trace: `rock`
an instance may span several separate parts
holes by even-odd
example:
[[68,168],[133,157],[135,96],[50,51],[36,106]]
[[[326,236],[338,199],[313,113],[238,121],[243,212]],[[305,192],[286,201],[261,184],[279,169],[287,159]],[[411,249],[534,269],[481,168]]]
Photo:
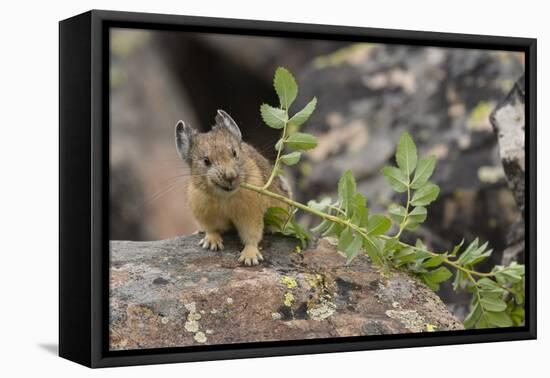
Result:
[[507,181],[513,193],[517,204],[523,212],[525,204],[525,108],[524,97],[525,95],[524,82],[523,76],[514,86],[513,88],[503,101],[498,105],[492,113],[490,119],[498,138],[500,155],[506,176]]
[[236,261],[241,244],[235,235],[225,235],[225,249],[221,252],[206,251],[198,247],[199,235],[149,242],[111,241],[110,304],[110,343],[113,350],[285,340],[421,332],[463,329],[462,324],[450,313],[437,295],[416,279],[402,272],[394,271],[385,277],[363,255],[346,266],[346,261],[327,240],[321,239],[310,248],[298,253],[295,239],[274,235],[266,235],[261,245],[265,261],[257,267],[243,267]]
[[524,76],[516,82],[516,83],[510,92],[493,111],[490,118],[494,130],[498,137],[499,151],[507,182],[513,194],[515,201],[521,212],[522,216],[510,229],[507,236],[507,246],[502,255],[502,264],[507,265],[513,261],[523,262],[525,247],[525,226],[524,222],[525,196],[525,102]]

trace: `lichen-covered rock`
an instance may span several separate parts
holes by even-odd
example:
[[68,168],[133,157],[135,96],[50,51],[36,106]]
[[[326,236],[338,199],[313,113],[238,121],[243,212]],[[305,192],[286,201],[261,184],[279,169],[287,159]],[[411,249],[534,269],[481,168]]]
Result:
[[[493,111],[490,118],[494,130],[498,137],[499,153],[506,176],[507,181],[522,215],[524,216],[525,202],[525,98],[524,77],[520,77],[510,92]],[[502,254],[502,264],[507,265],[512,261],[523,261],[525,246],[525,226],[523,216],[511,228],[507,236],[507,247]]]
[[513,88],[503,101],[498,105],[492,113],[490,119],[495,131],[498,135],[499,151],[502,162],[508,183],[513,193],[518,206],[523,212],[525,203],[525,106],[524,99],[525,95],[524,82],[523,76],[514,86]]
[[384,275],[363,256],[348,265],[329,240],[323,239],[305,251],[296,248],[297,240],[275,235],[267,235],[261,245],[265,261],[257,267],[244,267],[236,262],[240,245],[236,236],[225,236],[225,250],[221,252],[204,251],[198,246],[199,234],[167,240],[151,242],[111,241],[110,299],[110,345],[113,350],[319,338],[437,331],[463,329],[462,324],[451,315],[437,295],[416,279],[398,271]]

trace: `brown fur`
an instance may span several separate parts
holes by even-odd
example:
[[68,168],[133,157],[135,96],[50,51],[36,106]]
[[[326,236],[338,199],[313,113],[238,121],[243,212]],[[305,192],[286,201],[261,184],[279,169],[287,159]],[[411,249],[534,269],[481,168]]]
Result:
[[[266,184],[273,167],[261,154],[248,144],[243,142],[223,126],[215,126],[209,133],[193,134],[187,160],[192,171],[187,190],[187,198],[193,214],[205,232],[205,236],[201,241],[203,248],[218,249],[224,248],[221,233],[235,227],[244,246],[239,260],[248,265],[254,265],[263,259],[258,249],[258,243],[262,240],[264,226],[263,218],[267,209],[272,206],[287,207],[284,203],[252,191],[238,187],[240,183],[245,182],[261,187]],[[286,182],[277,177],[268,188],[272,191],[284,195],[290,195]],[[226,192],[217,185],[229,185],[225,177],[234,177],[233,192]],[[204,160],[209,160],[209,166]]]

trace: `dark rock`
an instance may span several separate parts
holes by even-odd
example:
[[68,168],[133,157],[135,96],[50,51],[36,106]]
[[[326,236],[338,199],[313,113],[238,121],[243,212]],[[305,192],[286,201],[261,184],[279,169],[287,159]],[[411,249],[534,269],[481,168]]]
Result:
[[169,283],[169,281],[161,277],[160,277],[158,278],[157,278],[153,280],[153,284],[160,285],[165,285]]
[[227,235],[224,240],[225,250],[220,252],[205,251],[197,245],[200,234],[155,242],[111,241],[110,310],[110,343],[113,350],[247,342],[420,332],[461,329],[462,325],[448,310],[436,294],[414,278],[396,270],[384,276],[363,255],[347,266],[346,261],[326,239],[322,239],[309,249],[296,253],[297,240],[275,235],[267,235],[261,245],[265,261],[257,267],[244,267],[236,262],[241,245],[235,235]]

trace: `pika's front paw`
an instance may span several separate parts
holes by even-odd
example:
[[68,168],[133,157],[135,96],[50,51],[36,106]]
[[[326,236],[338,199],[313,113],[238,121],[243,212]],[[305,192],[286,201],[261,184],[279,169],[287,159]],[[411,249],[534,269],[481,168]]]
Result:
[[218,250],[222,250],[224,248],[223,244],[223,240],[220,234],[216,233],[206,233],[204,237],[199,241],[199,245],[203,247],[205,249],[209,249],[214,251]]
[[248,266],[257,265],[259,264],[259,261],[263,261],[263,257],[256,246],[246,245],[242,251],[238,261],[243,263]]

